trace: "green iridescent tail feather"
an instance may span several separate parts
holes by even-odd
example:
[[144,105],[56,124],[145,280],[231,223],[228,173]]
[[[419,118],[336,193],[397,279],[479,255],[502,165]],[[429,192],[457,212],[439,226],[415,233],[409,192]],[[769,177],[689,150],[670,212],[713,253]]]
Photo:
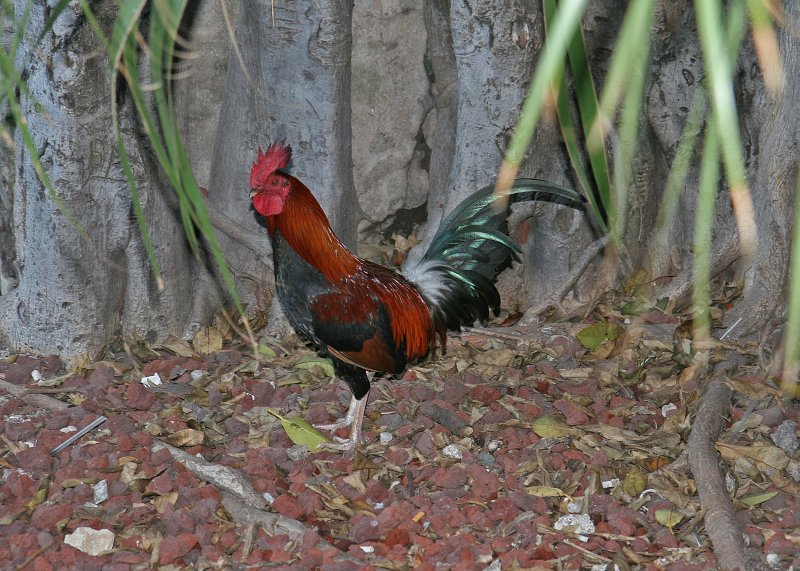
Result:
[[[418,260],[409,260],[402,272],[415,284],[427,302],[437,325],[457,330],[460,326],[472,324],[477,320],[486,321],[489,317],[489,310],[499,311],[500,298],[494,283],[499,273],[511,264],[519,252],[517,245],[509,238],[507,220],[508,208],[494,208],[497,197],[492,186],[488,186],[467,197],[443,220],[428,249]],[[534,179],[517,179],[509,192],[509,201],[532,200],[548,200],[582,208],[583,199],[577,192],[548,182]]]

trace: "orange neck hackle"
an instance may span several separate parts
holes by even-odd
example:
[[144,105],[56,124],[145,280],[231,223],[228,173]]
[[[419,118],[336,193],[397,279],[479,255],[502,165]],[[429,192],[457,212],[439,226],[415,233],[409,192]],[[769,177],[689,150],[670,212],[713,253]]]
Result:
[[300,256],[317,269],[330,281],[338,281],[356,272],[361,260],[348,251],[332,230],[327,217],[318,202],[306,186],[296,178],[284,173],[279,174],[289,182],[290,190],[284,202],[282,211],[278,214],[267,218],[268,225],[271,233],[278,231],[287,242]]

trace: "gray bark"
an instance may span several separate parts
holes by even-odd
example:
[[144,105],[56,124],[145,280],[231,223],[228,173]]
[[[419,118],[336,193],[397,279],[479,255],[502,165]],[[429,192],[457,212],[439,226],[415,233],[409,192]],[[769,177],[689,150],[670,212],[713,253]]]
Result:
[[[70,6],[37,49],[42,51],[30,58],[31,44],[46,19],[41,2],[33,5],[31,24],[17,61],[24,69],[32,97],[22,97],[21,104],[40,156],[62,202],[88,234],[82,235],[57,206],[34,172],[33,164],[18,131],[15,137],[15,159],[18,174],[13,187],[13,224],[16,241],[15,263],[19,270],[19,285],[0,298],[0,339],[12,349],[69,356],[101,347],[115,336],[136,334],[152,341],[168,333],[181,334],[192,317],[191,266],[181,227],[153,180],[159,176],[146,168],[143,152],[135,143],[140,134],[135,123],[125,121],[125,135],[160,263],[167,289],[158,292],[132,212],[130,192],[118,164],[110,114],[111,88],[101,46],[76,4]],[[112,2],[96,6],[99,21],[108,31],[116,11]],[[17,1],[18,14],[29,3],[25,0]],[[41,104],[44,112],[35,111],[33,98]]]
[[[295,150],[290,170],[312,190],[331,220],[334,229],[346,244],[354,246],[359,212],[353,183],[350,109],[351,2],[336,0],[321,0],[317,2],[275,3],[268,11],[259,3],[242,1],[236,20],[236,38],[244,61],[242,66],[233,50],[230,56],[214,151],[209,189],[210,207],[253,232],[263,232],[251,210],[248,195],[249,172],[259,146],[265,148],[273,141],[285,138]],[[250,251],[226,236],[220,236],[221,245],[236,275],[238,291],[245,301],[262,303],[267,294],[261,290],[261,284],[273,282],[271,270],[258,263]]]
[[399,210],[416,208],[425,203],[428,191],[428,176],[422,164],[428,150],[421,136],[423,122],[432,105],[429,93],[430,87],[425,70],[426,35],[422,5],[416,0],[377,3],[360,0],[355,3],[353,15],[352,90],[352,125],[353,154],[360,160],[354,161],[353,170],[359,204],[366,218],[373,223],[383,222]]
[[751,169],[749,180],[756,215],[759,245],[758,254],[752,259],[752,266],[745,274],[743,298],[726,318],[726,326],[732,325],[741,316],[744,323],[731,333],[735,337],[768,334],[774,327],[785,321],[784,304],[775,301],[784,299],[793,220],[796,182],[798,175],[798,152],[800,148],[800,117],[797,112],[800,102],[800,79],[797,72],[800,67],[800,41],[795,32],[800,16],[800,6],[791,1],[784,8],[786,22],[779,32],[779,44],[785,75],[785,87],[777,98],[771,97],[765,92],[752,45],[748,44],[742,61],[738,97],[741,115],[745,118],[742,126],[744,140],[749,143],[746,160]]
[[[428,219],[422,247],[431,239],[442,218],[469,194],[493,182],[516,124],[536,60],[543,45],[544,31],[541,10],[527,3],[486,0],[475,2],[433,0],[427,4],[426,21],[429,35],[428,50],[435,83],[435,121],[425,133],[431,142],[430,189],[428,200]],[[545,296],[566,278],[573,260],[579,257],[583,246],[592,238],[582,214],[570,209],[563,210],[555,227],[552,220],[559,208],[551,205],[529,203],[516,207],[511,226],[523,225],[517,236],[523,248],[524,269],[506,274],[499,285],[505,306],[521,310]],[[520,174],[573,186],[566,175],[571,170],[559,141],[558,128],[551,118],[546,117],[538,129]]]

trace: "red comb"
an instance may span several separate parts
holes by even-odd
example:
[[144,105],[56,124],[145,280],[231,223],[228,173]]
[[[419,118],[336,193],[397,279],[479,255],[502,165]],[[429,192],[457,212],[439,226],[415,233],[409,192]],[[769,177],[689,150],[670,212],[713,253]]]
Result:
[[264,153],[259,147],[257,157],[252,167],[250,178],[250,188],[257,189],[261,187],[269,176],[278,169],[284,168],[290,163],[292,150],[290,145],[286,144],[285,140],[273,142]]

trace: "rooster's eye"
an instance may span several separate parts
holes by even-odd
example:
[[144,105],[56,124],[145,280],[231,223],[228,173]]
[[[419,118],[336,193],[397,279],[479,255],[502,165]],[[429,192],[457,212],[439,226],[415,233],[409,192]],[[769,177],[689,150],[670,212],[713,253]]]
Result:
[[271,180],[271,184],[277,186],[279,183],[279,179],[277,176],[273,176]]

